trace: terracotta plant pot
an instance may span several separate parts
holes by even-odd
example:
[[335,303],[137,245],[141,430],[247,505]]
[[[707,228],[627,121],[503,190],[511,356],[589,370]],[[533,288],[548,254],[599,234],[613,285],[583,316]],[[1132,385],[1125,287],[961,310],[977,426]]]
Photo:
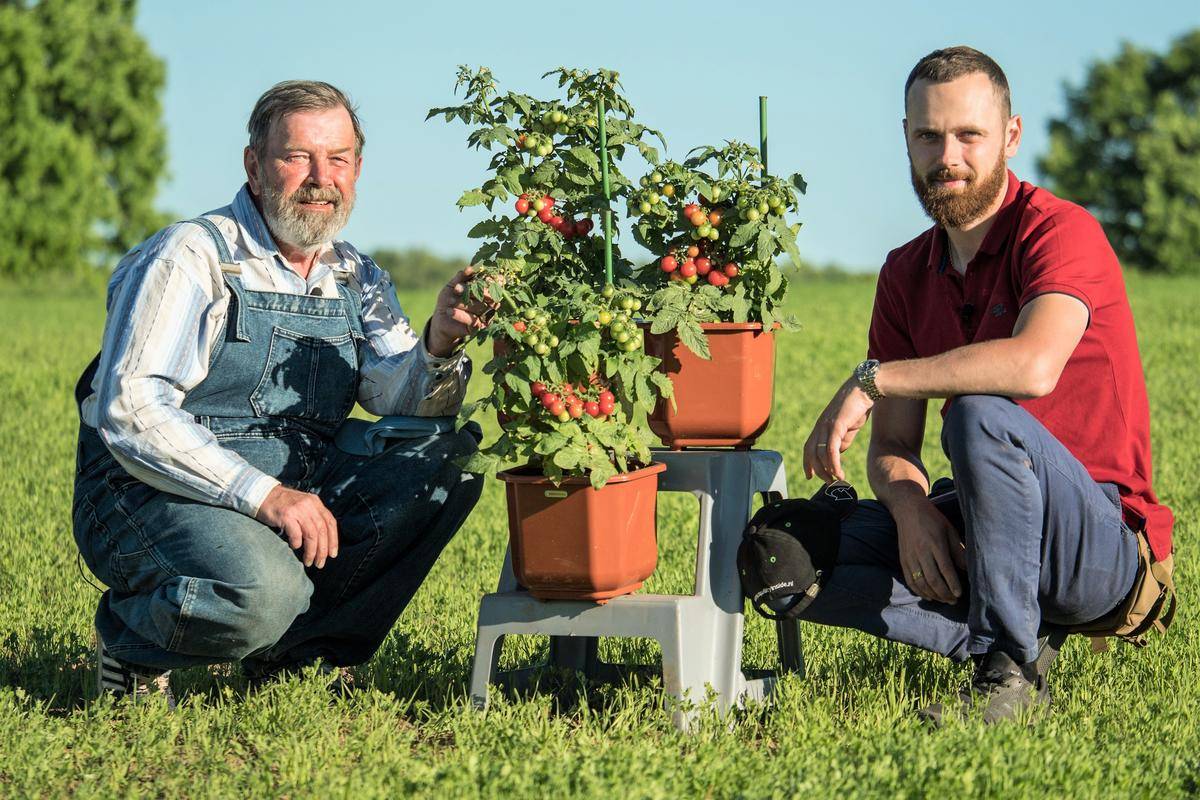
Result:
[[660,400],[649,420],[649,426],[667,446],[674,450],[690,447],[719,446],[750,448],[768,427],[772,409],[775,348],[774,331],[764,332],[762,323],[705,323],[701,325],[707,336],[712,360],[701,359],[684,346],[673,332],[652,335],[646,325],[645,346],[647,353],[663,360],[660,367],[673,381],[676,409],[672,409],[671,400]]
[[569,478],[557,487],[536,468],[527,466],[498,474],[505,483],[513,568],[519,583],[538,599],[586,599],[600,602],[635,591],[654,570],[657,560],[656,519],[658,475],[667,468],[662,464],[653,464],[642,469],[613,477],[600,491],[592,488],[586,478]]

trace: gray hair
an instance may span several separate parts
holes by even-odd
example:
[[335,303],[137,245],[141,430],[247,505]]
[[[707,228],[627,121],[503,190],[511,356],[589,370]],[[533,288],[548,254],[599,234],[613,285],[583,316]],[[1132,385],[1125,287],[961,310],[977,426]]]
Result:
[[296,112],[322,110],[339,107],[344,108],[350,116],[356,140],[356,155],[361,156],[365,139],[357,114],[348,97],[341,90],[323,81],[290,80],[278,83],[261,95],[255,105],[248,122],[249,144],[258,154],[264,154],[271,127],[286,115]]

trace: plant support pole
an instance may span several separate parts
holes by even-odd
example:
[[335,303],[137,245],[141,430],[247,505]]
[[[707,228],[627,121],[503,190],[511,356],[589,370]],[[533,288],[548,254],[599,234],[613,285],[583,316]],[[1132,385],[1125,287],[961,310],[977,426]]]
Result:
[[765,179],[768,174],[768,149],[767,126],[767,96],[759,96],[759,103],[760,146],[760,154],[762,165],[762,178]]
[[606,285],[613,284],[612,259],[612,232],[611,199],[607,145],[605,102],[602,94],[598,99],[597,112],[602,180],[602,187],[605,203],[603,214],[603,222],[605,241],[605,277]]

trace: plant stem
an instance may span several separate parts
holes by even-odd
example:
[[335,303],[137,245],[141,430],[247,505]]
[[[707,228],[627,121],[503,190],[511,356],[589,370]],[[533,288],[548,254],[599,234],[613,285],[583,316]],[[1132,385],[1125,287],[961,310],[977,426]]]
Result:
[[605,203],[605,207],[602,215],[605,238],[605,281],[606,285],[612,284],[612,237],[611,200],[607,145],[605,104],[603,94],[600,94],[597,101],[598,111],[597,118],[598,122],[602,180],[602,187]]

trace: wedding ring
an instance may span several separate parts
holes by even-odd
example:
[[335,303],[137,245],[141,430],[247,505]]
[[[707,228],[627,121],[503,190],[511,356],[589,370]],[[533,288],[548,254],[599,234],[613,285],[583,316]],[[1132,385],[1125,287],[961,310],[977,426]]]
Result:
[[911,575],[914,580],[918,580],[922,578],[923,574],[923,570],[914,570]]

